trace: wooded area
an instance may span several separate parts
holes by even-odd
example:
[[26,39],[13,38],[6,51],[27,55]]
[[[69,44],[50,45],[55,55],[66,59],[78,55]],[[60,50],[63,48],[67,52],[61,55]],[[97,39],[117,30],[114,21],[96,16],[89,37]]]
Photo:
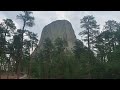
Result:
[[[67,41],[64,40],[58,37],[53,43],[48,37],[44,42],[43,48],[39,53],[35,55],[35,58],[31,57],[31,53],[35,47],[37,47],[38,42],[37,35],[29,30],[26,29],[26,27],[33,27],[35,23],[34,22],[34,16],[32,16],[32,12],[28,11],[24,11],[16,17],[19,19],[23,22],[23,27],[20,29],[16,28],[15,23],[10,19],[3,19],[3,20],[0,24],[0,79],[4,78],[8,79],[13,78],[11,79],[20,79],[20,77],[26,74],[27,75],[27,79],[37,78],[38,79],[110,79],[108,78],[115,79],[119,79],[120,77],[120,27],[120,23],[114,20],[110,20],[106,21],[102,31],[100,33],[100,24],[99,26],[93,15],[84,16],[80,21],[81,28],[85,29],[78,34],[82,36],[82,40],[76,40],[75,45],[72,51],[67,50]],[[16,77],[12,78],[12,76]],[[87,46],[85,44],[86,42]]]

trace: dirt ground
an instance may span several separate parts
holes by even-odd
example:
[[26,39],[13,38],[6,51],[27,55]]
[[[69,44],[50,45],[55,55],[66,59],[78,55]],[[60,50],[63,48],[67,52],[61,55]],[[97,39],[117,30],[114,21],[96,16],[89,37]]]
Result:
[[[9,74],[8,80],[9,79],[17,79],[17,75],[15,74]],[[1,79],[7,79],[7,74],[2,74],[1,77]],[[21,74],[20,77],[23,77],[25,75]],[[24,79],[26,78],[21,78]]]

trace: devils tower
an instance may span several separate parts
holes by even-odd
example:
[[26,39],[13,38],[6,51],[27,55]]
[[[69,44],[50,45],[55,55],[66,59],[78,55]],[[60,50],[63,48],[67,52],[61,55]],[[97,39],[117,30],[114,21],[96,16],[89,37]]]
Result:
[[54,21],[51,23],[45,26],[42,31],[40,40],[38,46],[33,53],[34,54],[39,53],[40,49],[44,48],[43,47],[43,43],[46,38],[49,38],[53,43],[55,39],[58,38],[58,37],[63,39],[67,41],[68,45],[67,49],[69,50],[73,50],[72,49],[74,45],[74,41],[75,43],[76,38],[73,28],[70,22],[66,20],[57,20],[55,21]]

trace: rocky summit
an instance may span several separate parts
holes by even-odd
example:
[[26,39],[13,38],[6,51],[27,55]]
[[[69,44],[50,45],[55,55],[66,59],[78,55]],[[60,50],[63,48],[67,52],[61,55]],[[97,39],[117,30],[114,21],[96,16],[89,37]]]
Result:
[[37,54],[40,50],[41,49],[43,48],[43,44],[45,39],[48,38],[49,38],[53,43],[55,39],[58,38],[58,37],[63,39],[67,41],[68,45],[67,49],[70,50],[73,48],[75,40],[76,40],[76,37],[72,26],[70,22],[66,20],[58,20],[54,21],[51,23],[45,26],[42,31],[40,40],[38,46],[33,53],[34,55],[37,51]]

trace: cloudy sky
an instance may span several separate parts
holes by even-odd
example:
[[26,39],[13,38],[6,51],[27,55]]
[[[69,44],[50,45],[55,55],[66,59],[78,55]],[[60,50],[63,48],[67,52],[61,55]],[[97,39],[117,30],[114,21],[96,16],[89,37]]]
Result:
[[[88,15],[93,15],[96,19],[99,25],[100,23],[101,27],[100,25],[102,31],[102,27],[105,23],[105,21],[110,20],[115,20],[119,22],[120,22],[120,11],[33,11],[33,14],[35,18],[35,26],[29,29],[32,31],[38,34],[39,37],[37,38],[40,39],[41,33],[42,30],[44,26],[45,26],[53,21],[58,20],[62,20],[64,19],[70,21],[72,25],[76,35],[79,40],[80,36],[78,35],[79,33],[82,29],[80,27],[80,19],[84,18],[83,17],[83,16]],[[16,14],[17,15],[21,13],[21,11],[0,11],[0,21],[4,18],[8,18],[12,19],[18,28],[21,28],[21,21],[16,18]]]

